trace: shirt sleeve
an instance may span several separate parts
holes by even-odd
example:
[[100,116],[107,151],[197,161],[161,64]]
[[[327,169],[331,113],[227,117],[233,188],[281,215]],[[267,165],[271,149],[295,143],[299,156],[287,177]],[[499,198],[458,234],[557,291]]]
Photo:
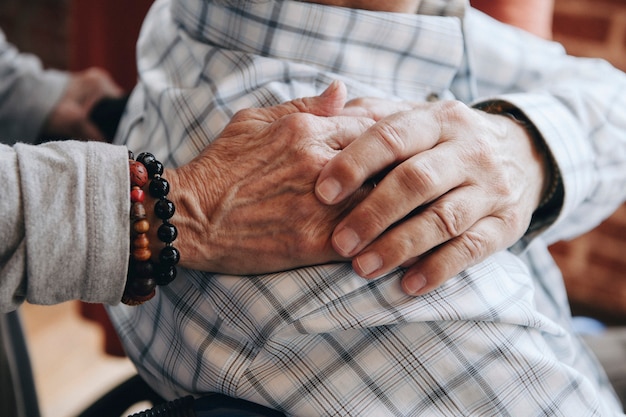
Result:
[[4,35],[0,30],[0,137],[3,143],[12,144],[18,142],[25,142],[34,143],[38,137],[48,115],[60,99],[69,79],[69,75],[65,72],[53,70],[44,70],[40,61],[36,56],[19,52],[14,46],[7,42]]
[[129,245],[129,197],[128,155],[126,148],[97,142],[64,141],[38,145],[17,144],[12,147],[0,144],[0,178],[4,191],[0,204],[0,271],[0,310],[7,311],[15,308],[25,300],[35,304],[53,304],[75,299],[91,302],[117,304],[121,299],[126,279]]
[[[556,219],[543,235],[548,243],[575,237],[592,229],[614,212],[626,199],[626,123],[626,75],[603,60],[568,56],[561,45],[535,37],[523,31],[498,23],[485,23],[486,16],[477,12],[468,14],[467,28],[472,47],[470,54],[476,74],[478,101],[497,100],[507,102],[521,110],[527,119],[537,128],[554,158],[562,178],[564,193],[563,204]],[[494,30],[480,30],[482,26]]]

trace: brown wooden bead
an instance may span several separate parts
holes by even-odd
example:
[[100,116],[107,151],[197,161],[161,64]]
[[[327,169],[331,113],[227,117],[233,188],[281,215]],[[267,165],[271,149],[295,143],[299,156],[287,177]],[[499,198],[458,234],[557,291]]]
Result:
[[149,232],[148,231],[150,226],[148,220],[144,219],[136,221],[133,225],[133,231],[138,234],[145,233]]
[[148,248],[150,242],[145,233],[141,233],[136,236],[133,240],[133,248]]
[[128,294],[124,293],[121,300],[122,303],[129,306],[138,306],[144,303],[145,302],[134,298],[131,294]]
[[142,303],[147,301],[151,299],[155,296],[156,292],[156,289],[152,289],[152,290],[149,294],[140,296],[141,295],[133,295],[133,298],[136,300],[141,302]]
[[131,252],[132,255],[135,260],[140,261],[148,261],[151,257],[152,253],[151,252],[147,247],[142,247],[144,248],[134,248]]
[[146,211],[145,207],[142,203],[138,202],[131,204],[130,216],[131,220],[135,221],[146,218]]
[[131,185],[136,185],[142,187],[147,183],[148,179],[148,171],[142,163],[135,161],[129,161],[129,165],[130,179]]
[[154,297],[156,293],[155,289],[153,289],[152,292],[147,295],[143,296],[138,296],[128,292],[126,292],[123,294],[121,302],[124,304],[131,306],[136,306],[140,305]]

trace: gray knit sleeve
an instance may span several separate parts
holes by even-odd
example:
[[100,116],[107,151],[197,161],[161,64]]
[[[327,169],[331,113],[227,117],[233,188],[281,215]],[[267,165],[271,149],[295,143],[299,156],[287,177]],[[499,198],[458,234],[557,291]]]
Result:
[[69,73],[53,70],[44,70],[41,61],[35,56],[31,54],[21,53],[12,45],[6,41],[4,34],[0,31],[0,93],[0,137],[3,143],[12,144],[18,142],[25,142],[34,143],[38,137],[46,119],[63,94],[69,80]]
[[14,147],[0,145],[0,182],[6,190],[0,202],[0,310],[6,311],[16,307],[25,300],[38,304],[52,304],[74,299],[115,304],[121,299],[126,278],[129,242],[129,187],[127,151],[124,147],[95,142],[65,141],[36,146],[17,143]]

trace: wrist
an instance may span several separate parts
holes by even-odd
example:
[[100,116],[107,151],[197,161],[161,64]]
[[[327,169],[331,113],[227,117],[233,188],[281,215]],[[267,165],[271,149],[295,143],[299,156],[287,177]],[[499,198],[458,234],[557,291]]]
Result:
[[[175,204],[167,198],[170,188],[170,184],[163,176],[163,166],[152,154],[146,153],[139,154],[135,162],[133,153],[129,151],[130,196],[131,206],[130,217],[131,223],[130,246],[130,257],[127,280],[122,299],[123,304],[138,305],[154,297],[156,287],[168,285],[177,275],[176,266],[180,259],[180,251],[172,244],[177,237],[177,229],[170,221],[175,212]],[[155,251],[154,242],[160,242],[164,245]],[[156,262],[153,253],[158,253]]]
[[178,229],[177,245],[181,251],[180,267],[208,271],[213,270],[212,265],[217,253],[216,245],[212,245],[216,238],[214,234],[215,228],[211,227],[214,221],[217,204],[215,197],[215,180],[208,175],[209,171],[202,167],[198,167],[194,161],[181,167],[166,170],[164,174],[171,184],[171,198],[176,204],[176,225]]
[[489,101],[475,105],[475,108],[491,114],[505,116],[511,120],[524,131],[528,138],[532,153],[540,168],[539,178],[541,182],[541,186],[538,190],[537,198],[528,231],[533,233],[554,222],[560,211],[564,195],[563,183],[558,165],[543,137],[535,126],[520,109],[507,102],[501,101]]

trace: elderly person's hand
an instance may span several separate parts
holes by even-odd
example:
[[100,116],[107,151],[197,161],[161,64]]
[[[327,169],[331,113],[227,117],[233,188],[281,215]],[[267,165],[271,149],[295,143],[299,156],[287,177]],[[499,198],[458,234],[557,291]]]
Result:
[[375,122],[370,118],[337,116],[345,106],[346,92],[343,84],[333,83],[322,96],[295,100],[274,107],[244,110],[235,115],[218,138],[190,163],[174,170],[166,170],[164,175],[171,184],[170,198],[176,202],[176,224],[179,230],[177,245],[180,249],[182,266],[205,271],[244,274],[262,273],[290,269],[296,267],[345,260],[333,250],[330,239],[333,229],[363,193],[358,193],[337,206],[322,205],[314,194],[314,184],[323,166],[352,140],[358,137]]
[[335,228],[332,243],[341,256],[353,257],[353,268],[363,277],[374,278],[400,265],[409,267],[402,280],[403,291],[412,295],[422,294],[435,288],[449,278],[497,251],[510,247],[525,233],[545,187],[546,159],[537,151],[532,137],[516,122],[507,117],[487,114],[454,101],[418,104],[396,103],[374,99],[361,99],[347,107],[346,113],[371,116],[379,121],[326,165],[317,181],[316,192],[322,203],[333,204],[342,201],[364,183],[373,178],[378,186]]
[[89,140],[109,141],[113,138],[106,138],[102,132],[97,128],[89,118],[91,111],[96,103],[103,98],[114,98],[121,97],[124,93],[121,87],[117,85],[108,72],[98,68],[92,68],[79,72],[71,73],[69,81],[63,95],[48,117],[42,129],[42,134],[47,137],[54,137]]

